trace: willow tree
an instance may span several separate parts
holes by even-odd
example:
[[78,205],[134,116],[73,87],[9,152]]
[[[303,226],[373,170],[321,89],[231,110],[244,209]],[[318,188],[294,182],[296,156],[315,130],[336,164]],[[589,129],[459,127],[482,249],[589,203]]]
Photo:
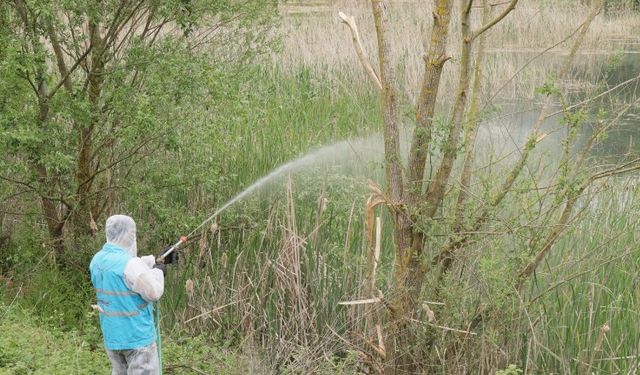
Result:
[[136,0],[92,1],[2,0],[0,6],[0,144],[2,149],[0,179],[17,193],[40,200],[42,221],[46,223],[50,239],[59,253],[65,249],[65,228],[71,228],[73,235],[93,234],[105,214],[117,208],[117,195],[139,182],[144,177],[132,173],[136,165],[162,148],[172,136],[189,130],[190,103],[207,104],[215,91],[212,71],[220,64],[232,64],[256,52],[268,35],[263,32],[275,14],[275,3],[258,1],[176,1]]
[[[470,204],[471,182],[478,177],[472,172],[479,169],[474,159],[482,79],[482,57],[485,41],[485,33],[503,21],[516,7],[518,0],[489,5],[487,1],[464,0],[460,2],[459,19],[452,20],[454,2],[450,0],[433,0],[433,20],[430,32],[425,39],[424,67],[414,108],[415,124],[406,166],[400,151],[399,129],[401,121],[395,64],[391,58],[393,46],[388,37],[394,27],[387,6],[383,1],[371,0],[377,40],[378,70],[374,69],[366,58],[354,19],[342,14],[343,21],[351,28],[358,56],[380,94],[380,108],[383,114],[386,190],[383,198],[392,214],[394,230],[394,265],[393,286],[384,302],[389,318],[386,342],[386,352],[381,355],[389,364],[387,372],[411,373],[417,370],[425,352],[432,349],[433,341],[417,342],[415,324],[427,315],[420,301],[421,296],[426,295],[438,298],[447,274],[455,263],[465,263],[456,257],[480,235],[483,228],[499,218],[506,198],[515,194],[515,187],[537,146],[545,137],[540,128],[543,122],[550,116],[552,103],[565,103],[561,91],[555,88],[544,91],[546,101],[530,135],[518,151],[519,156],[505,170],[501,181],[492,181],[489,189],[483,193],[484,201]],[[512,266],[520,269],[512,276],[511,291],[519,291],[551,249],[563,230],[575,219],[578,199],[589,186],[599,179],[638,168],[638,159],[616,168],[587,170],[585,163],[591,150],[605,131],[615,124],[616,119],[600,124],[580,152],[569,151],[575,143],[576,128],[583,120],[584,110],[566,106],[562,112],[567,124],[562,160],[558,164],[558,181],[545,187],[551,198],[549,210],[544,213],[545,229],[530,238],[530,259]],[[568,55],[555,76],[561,79],[567,77],[573,60],[591,22],[601,10],[602,1],[593,3],[591,12],[574,33],[566,38],[573,40]],[[459,56],[455,56],[457,83],[453,99],[440,93],[443,69],[452,56],[447,55],[447,41],[458,43]],[[451,100],[446,118],[444,132],[434,132],[437,102],[439,97]],[[490,312],[491,306],[478,309],[458,331],[469,333]],[[483,10],[478,28],[472,27],[472,15],[474,7]],[[443,360],[456,351],[456,347],[444,348],[437,354]],[[454,34],[453,22],[459,22],[460,34]],[[427,277],[437,284],[423,285]],[[427,172],[428,160],[435,168]],[[436,240],[435,227],[439,232]]]

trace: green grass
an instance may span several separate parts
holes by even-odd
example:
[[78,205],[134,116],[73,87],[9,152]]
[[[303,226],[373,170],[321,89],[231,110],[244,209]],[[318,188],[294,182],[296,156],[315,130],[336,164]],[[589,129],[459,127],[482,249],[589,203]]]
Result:
[[[0,374],[14,375],[29,374],[105,374],[110,372],[110,364],[102,345],[99,328],[95,327],[91,330],[86,329],[81,333],[75,330],[62,330],[53,325],[45,323],[31,312],[22,308],[18,305],[0,305]],[[197,337],[174,335],[163,332],[163,368],[165,374],[192,374],[196,372],[230,375],[237,375],[260,371],[249,355],[220,347],[205,337]],[[94,313],[86,319],[96,318]]]
[[27,312],[16,306],[8,306],[0,305],[0,358],[0,374],[70,374],[107,373],[109,368],[106,353],[97,345],[98,339],[97,332],[85,332],[82,336],[76,331],[64,332],[55,328],[47,327]]

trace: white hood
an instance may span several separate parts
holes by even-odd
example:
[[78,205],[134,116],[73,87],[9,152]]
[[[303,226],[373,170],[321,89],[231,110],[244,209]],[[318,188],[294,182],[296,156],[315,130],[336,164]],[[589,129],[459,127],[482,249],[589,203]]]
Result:
[[124,215],[113,215],[107,219],[105,230],[107,242],[114,244],[128,251],[131,256],[137,256],[136,225],[134,221],[131,217]]

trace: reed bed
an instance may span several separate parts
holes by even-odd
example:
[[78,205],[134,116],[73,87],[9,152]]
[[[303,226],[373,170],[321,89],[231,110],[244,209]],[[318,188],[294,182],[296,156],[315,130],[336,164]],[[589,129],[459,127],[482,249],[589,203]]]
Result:
[[[371,314],[385,314],[379,306],[368,310],[363,306],[340,306],[340,302],[366,299],[367,248],[365,230],[365,198],[368,189],[356,179],[351,179],[334,170],[327,175],[325,170],[314,168],[312,174],[285,179],[270,190],[229,211],[219,222],[211,226],[202,238],[183,254],[183,262],[169,280],[174,287],[163,306],[168,317],[174,316],[176,326],[193,334],[206,333],[252,359],[258,373],[349,373],[357,368],[366,368]],[[580,373],[588,368],[597,373],[633,373],[638,364],[636,333],[639,310],[636,284],[640,275],[635,268],[640,258],[633,244],[637,240],[638,216],[637,179],[609,181],[609,186],[593,192],[595,199],[583,202],[587,213],[567,231],[554,249],[554,254],[536,276],[535,281],[520,299],[502,298],[519,257],[526,252],[528,228],[524,225],[510,233],[499,222],[492,230],[494,234],[481,239],[468,250],[466,267],[473,269],[464,279],[450,278],[443,294],[444,307],[433,306],[437,327],[463,327],[477,303],[501,306],[498,314],[469,337],[436,327],[436,339],[440,344],[463,342],[474,349],[459,357],[441,363],[432,353],[424,358],[425,364],[449,373],[491,373],[514,362],[529,373]],[[392,257],[390,219],[383,214],[382,251],[376,286],[383,291],[389,288]],[[527,199],[518,198],[508,204],[512,209],[502,218],[508,225],[517,227],[534,213],[525,211]],[[434,334],[433,326],[420,328],[425,339]]]
[[[488,54],[490,58],[485,74],[489,87],[496,88],[506,85],[498,98],[533,97],[535,88],[558,68],[553,57],[564,54],[569,42],[565,40],[573,34],[590,7],[571,3],[523,1],[514,12],[489,33]],[[370,8],[366,2],[344,0],[321,3],[311,6],[304,3],[286,5],[281,30],[284,36],[282,53],[273,55],[271,63],[282,71],[291,73],[303,67],[334,76],[336,81],[343,82],[348,78],[348,84],[355,85],[366,83],[368,78],[361,67],[353,47],[350,33],[337,16],[339,11],[355,17],[364,46],[372,63],[376,67],[375,33]],[[430,2],[400,1],[390,3],[388,10],[394,26],[389,36],[392,46],[391,57],[398,67],[400,84],[409,100],[415,98],[423,70],[422,57],[432,18]],[[640,25],[640,20],[632,13],[628,12],[614,16],[599,15],[589,30],[581,53],[590,57],[579,60],[573,68],[575,77],[581,77],[580,82],[593,81],[592,72],[607,63],[607,55],[627,48],[630,44],[639,42],[635,31]],[[457,79],[457,56],[459,52],[459,26],[453,22],[454,30],[450,37],[448,52],[454,59],[446,66],[443,76],[444,92],[452,92]],[[481,9],[476,9],[471,17],[474,23],[479,23]],[[551,59],[536,56],[544,51]]]

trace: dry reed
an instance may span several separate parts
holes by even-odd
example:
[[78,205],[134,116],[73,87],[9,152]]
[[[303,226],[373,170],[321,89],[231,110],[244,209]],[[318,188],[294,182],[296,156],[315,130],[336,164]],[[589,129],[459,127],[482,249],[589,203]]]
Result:
[[[534,1],[523,1],[516,10],[488,34],[488,60],[485,74],[490,87],[500,87],[517,73],[518,77],[501,92],[501,98],[532,97],[536,88],[557,68],[555,57],[564,53],[569,42],[564,40],[575,31],[589,10],[589,6],[577,4],[568,5],[556,4],[544,5]],[[285,72],[294,72],[303,67],[327,74],[329,78],[339,80],[348,79],[352,82],[366,82],[367,78],[353,49],[350,32],[337,15],[341,11],[354,18],[359,30],[365,52],[369,55],[373,66],[377,68],[376,59],[375,32],[368,2],[341,0],[339,1],[314,3],[314,5],[289,4],[281,10],[285,15],[281,27],[284,45],[283,52],[272,57],[273,64]],[[409,98],[415,98],[420,75],[423,69],[424,42],[431,23],[431,4],[420,1],[393,1],[388,10],[395,26],[389,36],[393,47],[392,58],[400,68],[402,79],[400,83]],[[574,66],[575,76],[583,76],[583,83],[591,79],[587,73],[593,70],[593,64],[606,64],[608,55],[615,51],[624,49],[640,25],[640,17],[632,14],[621,14],[611,18],[601,14],[596,18],[587,35],[581,53],[592,57],[581,61]],[[448,52],[453,58],[443,74],[445,89],[441,92],[452,92],[454,87],[460,46],[449,43]],[[530,58],[546,49],[550,49],[544,53],[552,58],[532,61],[525,70],[519,71]],[[459,25],[455,22],[450,41],[459,40]],[[478,24],[482,12],[478,9],[472,12],[472,22]]]

